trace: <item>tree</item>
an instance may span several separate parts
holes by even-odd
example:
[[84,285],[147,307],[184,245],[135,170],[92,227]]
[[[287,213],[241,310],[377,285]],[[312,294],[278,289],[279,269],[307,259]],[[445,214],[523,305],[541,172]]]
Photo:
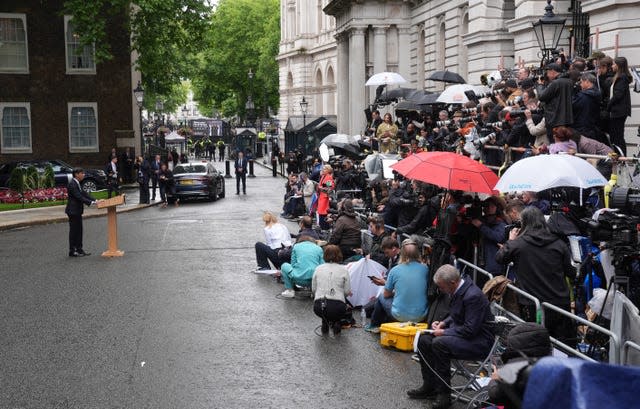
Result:
[[[210,111],[214,109],[221,112],[224,116],[245,115],[245,105],[248,95],[252,95],[258,116],[265,112],[267,106],[277,108],[279,99],[278,65],[275,59],[280,39],[280,0],[220,0],[211,21],[206,37],[204,51],[198,55],[198,72],[191,78],[195,97],[202,110]],[[249,81],[248,74],[250,68],[254,75],[253,81]]]
[[64,13],[72,16],[73,23],[83,45],[95,45],[96,63],[113,58],[106,32],[106,27],[111,17],[118,15],[125,15],[132,38],[132,49],[138,52],[136,67],[142,74],[142,80],[146,93],[155,98],[145,98],[145,106],[153,111],[156,95],[169,102],[179,89],[181,80],[192,75],[196,66],[196,56],[202,45],[204,36],[210,23],[212,7],[207,0],[64,0]]

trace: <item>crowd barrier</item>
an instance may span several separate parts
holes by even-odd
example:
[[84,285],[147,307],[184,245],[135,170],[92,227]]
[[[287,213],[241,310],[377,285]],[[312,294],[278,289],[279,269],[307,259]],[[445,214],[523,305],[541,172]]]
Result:
[[640,353],[640,345],[632,341],[626,341],[623,346],[621,358],[621,362],[619,362],[623,365],[629,365],[628,359],[629,353],[629,349],[632,349],[639,353]]
[[[542,307],[552,310],[573,320],[591,328],[608,336],[611,342],[610,346],[609,363],[616,364],[620,363],[620,337],[616,334],[609,330],[590,321],[562,309],[556,306],[546,302],[542,302]],[[551,340],[555,347],[559,347],[564,352],[581,358],[586,360],[595,361],[590,357],[552,337]]]

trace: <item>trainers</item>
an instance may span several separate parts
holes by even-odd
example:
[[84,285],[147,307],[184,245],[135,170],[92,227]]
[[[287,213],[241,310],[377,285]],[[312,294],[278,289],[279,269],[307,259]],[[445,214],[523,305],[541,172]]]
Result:
[[292,289],[285,289],[280,295],[281,297],[286,298],[294,298],[295,296],[295,291]]
[[380,328],[377,326],[372,326],[369,322],[364,328],[365,331],[368,332],[377,334],[380,333]]

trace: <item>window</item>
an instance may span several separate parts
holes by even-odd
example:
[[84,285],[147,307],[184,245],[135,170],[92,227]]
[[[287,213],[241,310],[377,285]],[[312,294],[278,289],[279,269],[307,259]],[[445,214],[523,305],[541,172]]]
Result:
[[32,153],[30,112],[30,103],[4,103],[0,105],[0,121],[1,149],[2,153]]
[[65,16],[64,20],[65,24],[65,38],[66,70],[67,74],[95,74],[95,46],[82,46],[80,43],[80,39],[78,34],[76,34],[70,16]]
[[28,60],[27,38],[26,25],[26,14],[16,14],[0,13],[0,72],[7,73],[29,73]]
[[69,148],[70,152],[98,152],[98,126],[97,103],[68,103],[69,127]]

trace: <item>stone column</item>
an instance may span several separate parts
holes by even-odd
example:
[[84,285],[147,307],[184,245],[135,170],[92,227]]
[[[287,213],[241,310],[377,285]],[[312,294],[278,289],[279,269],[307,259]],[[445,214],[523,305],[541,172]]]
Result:
[[[410,76],[410,29],[406,27],[398,27],[398,71],[400,75],[409,82],[412,82]],[[405,87],[409,86],[409,84],[402,85]]]
[[374,34],[374,38],[373,63],[374,73],[384,72],[387,71],[387,59],[386,38],[386,34],[387,26],[377,26],[373,28]]
[[347,33],[340,33],[335,36],[337,43],[337,80],[336,84],[337,102],[336,114],[337,116],[337,133],[348,133],[350,124],[349,103],[349,39]]
[[349,93],[348,110],[350,111],[348,133],[352,135],[358,134],[363,131],[366,121],[363,111],[367,106],[367,102],[365,98],[365,43],[364,39],[365,27],[352,27],[349,33],[349,60],[348,64],[349,74]]

